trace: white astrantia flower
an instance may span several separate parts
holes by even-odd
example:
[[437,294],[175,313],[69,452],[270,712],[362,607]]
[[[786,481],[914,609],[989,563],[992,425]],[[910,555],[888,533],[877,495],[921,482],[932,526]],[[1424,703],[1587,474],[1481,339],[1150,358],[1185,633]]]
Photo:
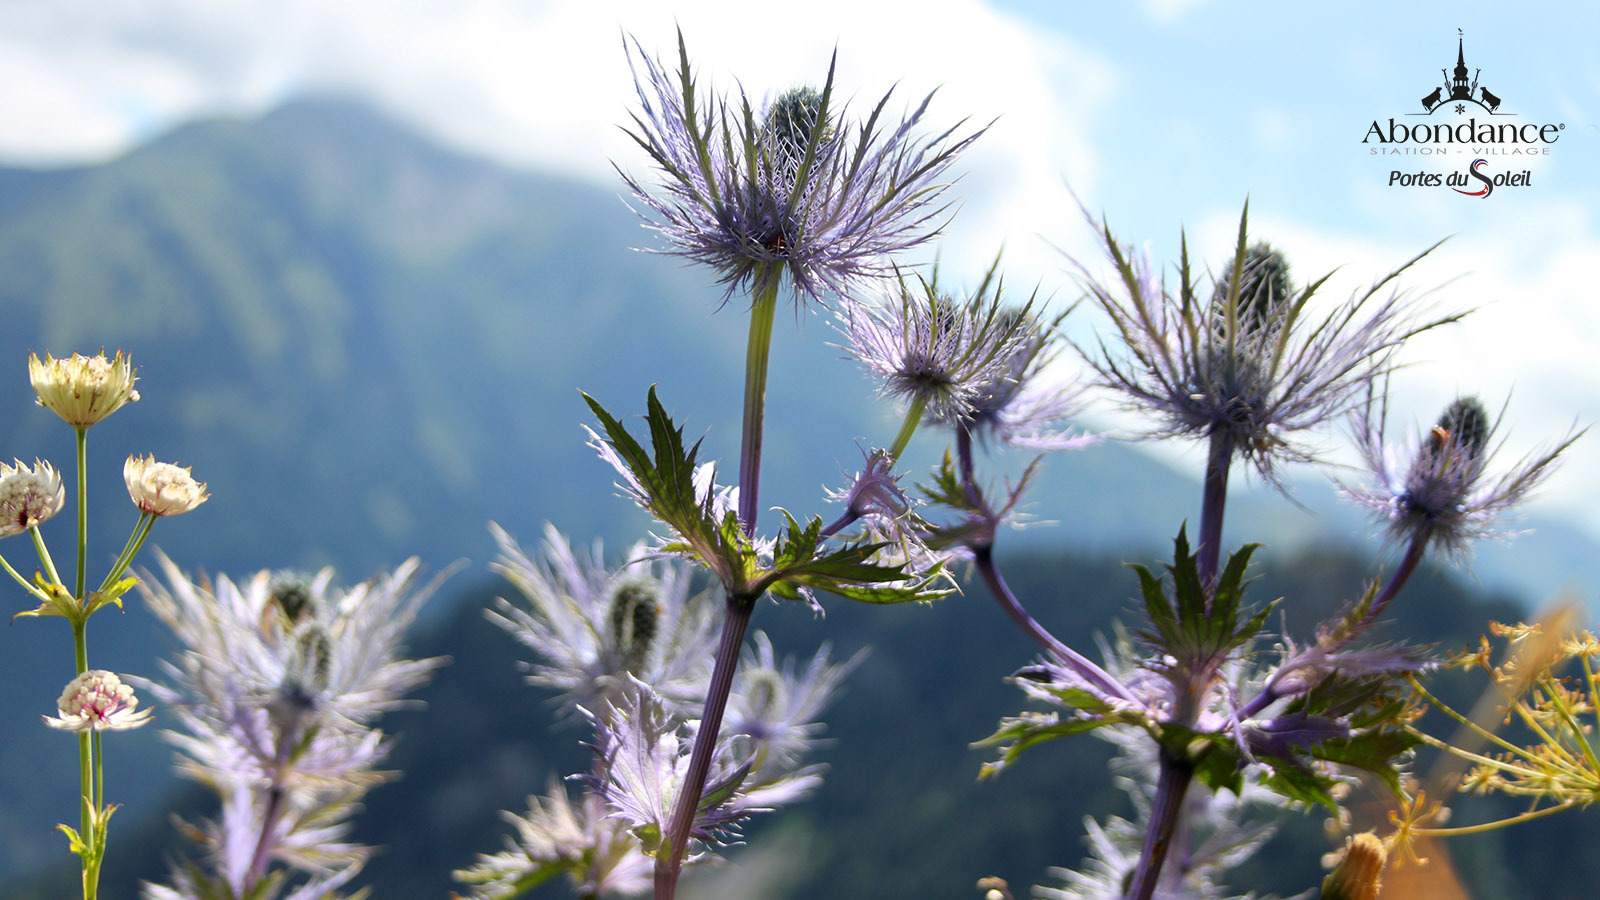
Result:
[[65,496],[59,472],[48,463],[36,459],[34,466],[30,467],[17,460],[13,466],[0,463],[0,537],[18,534],[51,518],[63,508]]
[[190,468],[156,461],[152,456],[142,458],[130,456],[125,464],[124,477],[130,496],[135,504],[144,513],[157,516],[171,516],[188,512],[209,499],[205,483],[194,480]]
[[150,710],[137,710],[138,701],[131,686],[125,685],[115,673],[103,670],[89,670],[74,678],[66,687],[58,700],[59,718],[46,716],[42,718],[51,727],[67,731],[82,732],[109,730],[125,730],[140,727],[148,722],[152,714]]
[[129,357],[119,350],[111,360],[102,353],[87,357],[74,352],[70,358],[55,358],[47,354],[42,362],[35,353],[29,356],[29,375],[40,405],[49,408],[74,427],[85,428],[102,420],[128,402],[139,400],[139,393],[133,388],[138,377]]

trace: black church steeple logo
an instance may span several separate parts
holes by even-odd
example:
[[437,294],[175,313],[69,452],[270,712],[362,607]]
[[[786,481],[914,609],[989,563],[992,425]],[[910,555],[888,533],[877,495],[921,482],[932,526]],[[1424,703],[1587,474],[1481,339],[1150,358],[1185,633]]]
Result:
[[1469,78],[1464,56],[1464,38],[1458,28],[1458,56],[1453,72],[1441,69],[1445,79],[1443,84],[1421,99],[1424,113],[1413,113],[1409,115],[1430,115],[1441,109],[1451,109],[1458,115],[1465,114],[1469,103],[1478,106],[1491,115],[1509,115],[1498,111],[1502,101],[1486,87],[1480,85],[1478,79],[1481,69],[1474,70]]

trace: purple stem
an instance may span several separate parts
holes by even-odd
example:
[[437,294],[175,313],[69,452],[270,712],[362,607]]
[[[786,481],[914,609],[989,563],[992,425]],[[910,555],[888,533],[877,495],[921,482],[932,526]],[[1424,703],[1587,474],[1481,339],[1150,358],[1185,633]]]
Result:
[[[993,558],[992,540],[970,543],[975,565],[1002,610],[1026,633],[1042,646],[1045,650],[1087,682],[1095,686],[1109,696],[1114,696],[1132,703],[1138,703],[1137,698],[1120,682],[1100,667],[1056,638],[1029,614],[1006,583]],[[965,425],[957,428],[958,465],[962,481],[970,500],[977,506],[987,511],[987,506],[973,478],[973,461],[971,431]]]
[[268,791],[267,803],[263,813],[261,829],[244,885],[247,892],[264,877],[275,841],[275,832],[283,811],[282,807],[285,793],[282,783],[284,771],[292,748],[298,739],[299,724],[290,724],[279,736],[272,781]]
[[[1209,455],[1205,472],[1198,549],[1198,572],[1202,589],[1213,591],[1220,553],[1228,476],[1235,448],[1232,433],[1222,428],[1212,430],[1209,441]],[[1211,606],[1208,592],[1207,607]]]
[[[1399,565],[1376,597],[1364,618],[1347,632],[1343,640],[1326,649],[1325,653],[1335,651],[1347,645],[1358,635],[1376,622],[1407,582],[1424,556],[1430,535],[1424,530],[1415,535]],[[1283,695],[1276,690],[1280,675],[1290,671],[1293,663],[1292,658],[1289,664],[1279,669],[1255,698],[1239,709],[1235,715],[1237,721],[1242,722],[1256,715]]]
[[1176,832],[1187,791],[1193,777],[1193,770],[1188,764],[1175,761],[1164,750],[1160,757],[1160,772],[1148,828],[1139,860],[1126,896],[1127,900],[1150,900],[1158,884],[1165,860]]
[[658,857],[655,871],[655,900],[673,900],[693,825],[710,766],[746,630],[757,598],[730,595],[727,600],[722,631],[700,724],[695,735],[689,766],[668,831],[668,856]]
[[975,565],[1001,608],[1012,620],[1061,663],[1072,670],[1080,677],[1106,694],[1137,704],[1138,700],[1124,685],[1097,665],[1053,636],[1028,613],[1009,588],[994,561],[991,546],[973,547]]

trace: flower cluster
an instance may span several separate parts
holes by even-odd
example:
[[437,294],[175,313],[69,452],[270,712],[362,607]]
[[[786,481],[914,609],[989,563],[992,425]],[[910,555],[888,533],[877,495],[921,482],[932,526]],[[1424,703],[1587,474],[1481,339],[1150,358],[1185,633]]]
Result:
[[124,468],[125,481],[132,501],[143,513],[154,516],[172,516],[190,511],[210,498],[205,483],[194,480],[190,468],[155,461],[154,456],[142,458],[129,456]]
[[59,718],[45,716],[44,721],[51,727],[67,731],[82,732],[108,730],[125,730],[139,727],[147,723],[152,714],[150,710],[137,710],[138,701],[131,686],[124,684],[116,674],[102,670],[88,670],[74,678],[66,687],[58,701]]
[[140,586],[149,607],[186,648],[177,662],[165,664],[166,682],[149,686],[174,713],[182,730],[166,734],[182,755],[181,771],[219,793],[221,816],[189,831],[201,839],[214,874],[192,864],[174,869],[171,886],[146,886],[146,900],[195,900],[216,895],[243,896],[267,883],[281,889],[287,882],[283,873],[269,877],[268,866],[276,861],[306,879],[294,896],[321,896],[354,878],[367,858],[368,849],[346,842],[348,815],[367,790],[387,777],[375,768],[387,754],[388,743],[373,723],[381,714],[404,704],[406,695],[424,682],[443,659],[412,660],[401,657],[401,637],[439,581],[419,585],[417,560],[347,591],[333,587],[331,569],[308,579],[262,571],[240,585],[226,578],[197,586],[164,556],[160,561],[167,585],[150,580]]
[[[617,568],[606,567],[601,546],[579,555],[559,532],[547,528],[542,558],[530,559],[502,529],[493,529],[502,553],[495,567],[522,593],[526,605],[500,600],[488,616],[536,654],[529,682],[559,692],[564,708],[581,714],[594,729],[595,766],[574,779],[585,789],[579,798],[554,781],[545,795],[530,798],[527,813],[507,816],[516,832],[501,853],[481,856],[476,866],[455,873],[481,899],[515,896],[518,885],[565,873],[583,894],[635,893],[645,887],[653,858],[666,854],[672,816],[685,785],[700,708],[711,678],[709,594],[689,592],[690,572],[682,563],[649,558],[636,546]],[[710,764],[710,777],[690,831],[695,859],[708,858],[711,850],[734,839],[745,818],[800,799],[820,782],[822,767],[803,762],[822,731],[816,719],[855,660],[833,663],[825,647],[798,670],[793,660],[780,660],[766,636],[758,632],[735,678]]]
[[37,460],[31,468],[17,459],[14,466],[0,463],[0,537],[21,533],[49,519],[61,511],[65,501],[65,494],[59,473],[48,463]]
[[137,375],[129,357],[118,351],[110,361],[101,353],[89,358],[74,352],[70,358],[56,358],[47,354],[42,363],[34,353],[29,356],[29,374],[39,404],[53,411],[69,424],[80,429],[96,424],[126,404],[140,399],[138,391],[134,389]]

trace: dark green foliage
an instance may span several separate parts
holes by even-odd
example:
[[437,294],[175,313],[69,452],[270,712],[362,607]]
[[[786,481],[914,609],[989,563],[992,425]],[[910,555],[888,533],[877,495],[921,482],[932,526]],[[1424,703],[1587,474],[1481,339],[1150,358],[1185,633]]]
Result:
[[1168,600],[1165,584],[1142,565],[1131,565],[1139,579],[1149,628],[1136,632],[1154,649],[1174,658],[1173,670],[1168,676],[1175,684],[1194,685],[1204,689],[1219,666],[1231,655],[1258,635],[1274,605],[1269,603],[1240,621],[1246,571],[1251,557],[1260,544],[1249,544],[1231,555],[1213,590],[1207,590],[1200,580],[1197,554],[1191,553],[1184,528],[1174,540],[1174,562],[1165,567],[1172,580],[1172,598]]

